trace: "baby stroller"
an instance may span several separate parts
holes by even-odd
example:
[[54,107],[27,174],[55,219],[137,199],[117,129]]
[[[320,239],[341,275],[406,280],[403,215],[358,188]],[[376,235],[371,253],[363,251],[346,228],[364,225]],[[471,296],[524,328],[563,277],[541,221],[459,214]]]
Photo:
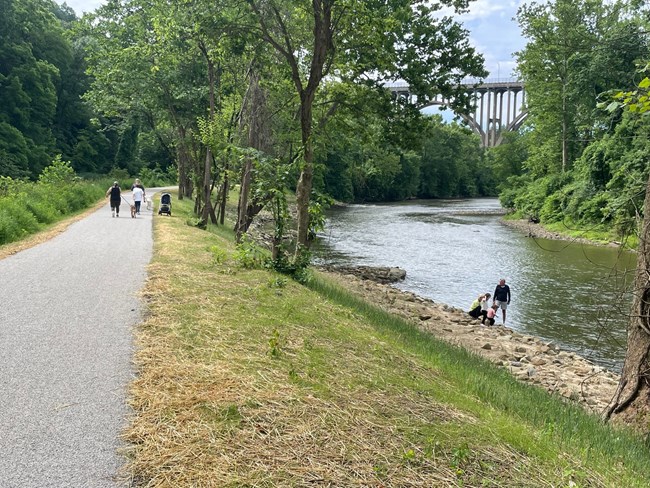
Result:
[[158,215],[162,215],[164,213],[171,217],[171,213],[172,215],[171,209],[172,203],[171,198],[171,194],[167,193],[163,193],[160,198],[160,204],[158,212]]

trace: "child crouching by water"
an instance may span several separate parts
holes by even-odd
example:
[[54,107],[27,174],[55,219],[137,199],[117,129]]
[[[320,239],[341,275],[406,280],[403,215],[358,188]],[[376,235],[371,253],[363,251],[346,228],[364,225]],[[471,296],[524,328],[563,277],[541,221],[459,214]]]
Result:
[[488,308],[486,312],[486,316],[483,322],[484,324],[486,320],[488,326],[493,326],[495,323],[496,310],[498,310],[498,306],[496,305],[492,305],[492,307]]

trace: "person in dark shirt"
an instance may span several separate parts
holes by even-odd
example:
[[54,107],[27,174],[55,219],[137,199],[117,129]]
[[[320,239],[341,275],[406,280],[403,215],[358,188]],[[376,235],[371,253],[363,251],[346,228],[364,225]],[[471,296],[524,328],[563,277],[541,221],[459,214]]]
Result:
[[506,280],[502,278],[499,282],[495,289],[493,303],[495,305],[502,310],[503,324],[505,326],[506,316],[506,311],[507,307],[510,303],[511,299],[511,294],[510,289],[508,285],[506,285]]
[[113,185],[107,190],[106,195],[108,198],[110,195],[110,202],[112,217],[119,217],[119,212],[121,200],[121,190],[117,181],[115,181]]

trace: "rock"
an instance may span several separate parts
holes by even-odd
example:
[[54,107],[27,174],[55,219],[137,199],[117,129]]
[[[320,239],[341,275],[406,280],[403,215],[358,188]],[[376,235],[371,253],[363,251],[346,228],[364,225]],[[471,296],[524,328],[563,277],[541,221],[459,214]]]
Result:
[[360,266],[326,266],[325,270],[356,276],[362,279],[380,283],[393,283],[404,280],[406,276],[406,271],[398,267],[382,267]]
[[418,316],[421,321],[426,321],[431,319],[432,317],[432,315],[428,314],[422,314]]
[[527,353],[527,348],[523,347],[516,347],[515,350],[515,352],[522,353]]
[[544,359],[537,357],[536,357],[531,360],[531,364],[532,364],[535,366],[541,366],[547,364],[547,361]]
[[482,347],[482,349],[489,350],[493,349],[492,348],[492,345],[489,343],[485,343]]
[[517,361],[511,361],[510,364],[510,366],[517,368],[519,368],[523,366],[523,364],[521,362]]

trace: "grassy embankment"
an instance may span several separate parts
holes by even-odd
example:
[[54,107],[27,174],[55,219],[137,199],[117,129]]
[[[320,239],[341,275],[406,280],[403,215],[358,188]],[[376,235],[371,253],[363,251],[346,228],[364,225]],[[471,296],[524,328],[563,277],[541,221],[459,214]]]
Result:
[[204,231],[186,225],[192,202],[174,200],[174,217],[154,219],[155,249],[144,294],[150,313],[138,332],[138,376],[130,388],[134,419],[124,438],[129,442],[130,471],[137,486],[191,486],[240,487],[317,486],[614,487],[650,485],[650,453],[641,441],[626,433],[614,431],[575,406],[567,405],[536,387],[519,383],[506,372],[464,351],[439,342],[409,324],[355,298],[318,276],[306,287],[268,270],[243,268],[252,255],[234,247],[231,233],[224,229]]

